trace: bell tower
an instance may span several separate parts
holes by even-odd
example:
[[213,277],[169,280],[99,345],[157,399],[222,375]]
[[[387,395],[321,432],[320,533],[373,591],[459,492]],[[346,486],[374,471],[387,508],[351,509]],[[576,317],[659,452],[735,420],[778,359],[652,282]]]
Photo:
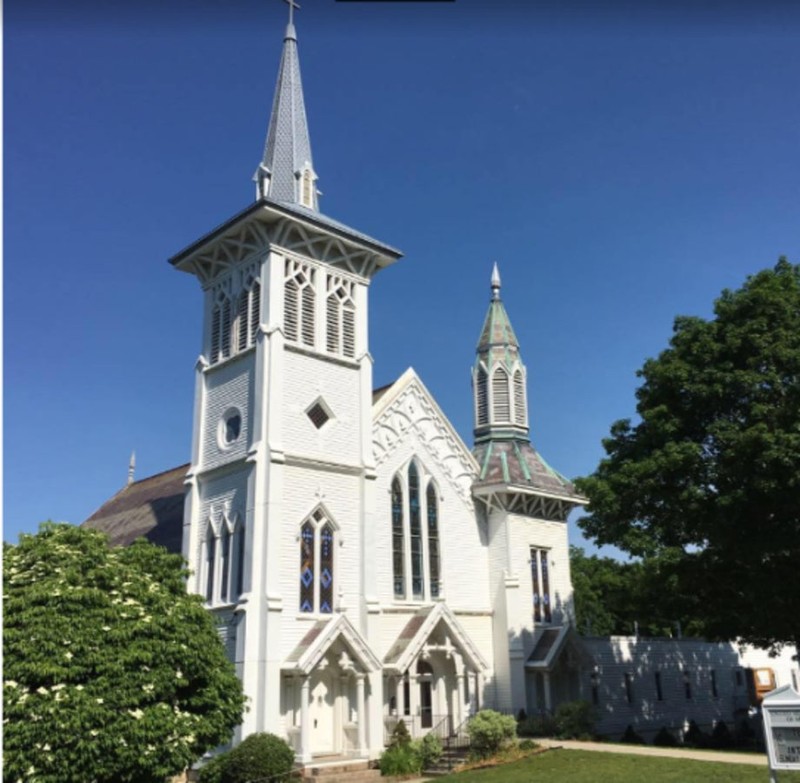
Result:
[[[399,259],[401,252],[321,214],[301,82],[293,0],[290,9],[263,156],[256,170],[256,201],[171,258],[174,267],[195,277],[203,290],[203,329],[200,355],[195,366],[195,396],[191,466],[186,481],[183,551],[193,573],[189,588],[202,596],[215,616],[251,703],[237,739],[259,730],[284,734],[281,701],[286,691],[281,665],[313,625],[341,614],[363,636],[377,605],[373,560],[361,556],[370,543],[375,471],[372,449],[372,363],[368,340],[368,290],[373,276]],[[368,686],[378,702],[382,686],[379,672]],[[307,738],[298,745],[298,759],[308,752]],[[378,736],[365,739],[377,748],[383,741]]]
[[496,263],[491,274],[491,299],[478,342],[472,375],[475,423],[473,452],[480,469],[472,491],[485,516],[489,554],[489,580],[494,612],[493,635],[497,704],[500,709],[527,710],[546,705],[536,702],[536,682],[527,667],[531,653],[544,632],[559,629],[570,623],[573,615],[567,525],[567,515],[575,507],[586,502],[567,479],[547,464],[530,442],[526,374],[517,339],[500,296],[501,280]]

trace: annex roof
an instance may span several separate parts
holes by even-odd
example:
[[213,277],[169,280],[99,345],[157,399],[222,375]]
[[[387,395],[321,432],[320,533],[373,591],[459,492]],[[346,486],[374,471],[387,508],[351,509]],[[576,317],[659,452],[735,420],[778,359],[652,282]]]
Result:
[[580,637],[571,625],[565,625],[560,627],[546,628],[542,631],[535,644],[534,648],[525,664],[527,670],[551,671],[563,654],[567,655],[570,662],[579,665],[588,666],[593,664],[594,660],[581,641]]

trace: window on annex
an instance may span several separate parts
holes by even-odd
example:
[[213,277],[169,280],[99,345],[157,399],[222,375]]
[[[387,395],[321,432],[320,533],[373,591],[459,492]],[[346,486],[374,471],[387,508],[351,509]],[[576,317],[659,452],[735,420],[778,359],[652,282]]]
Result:
[[310,348],[315,348],[315,302],[316,298],[315,283],[315,271],[308,265],[292,259],[286,259],[285,264],[284,291],[284,335],[287,342],[297,343]]
[[624,675],[624,685],[627,703],[632,704],[633,702],[633,693],[632,674],[626,672]]
[[[395,598],[419,601],[439,598],[441,594],[441,548],[439,534],[439,501],[436,486],[432,479],[423,476],[416,460],[412,460],[405,471],[398,473],[393,479],[391,487],[392,550],[393,562],[393,589]],[[410,580],[405,579],[408,572]]]
[[655,678],[655,683],[657,699],[659,702],[664,700],[663,694],[663,690],[661,674],[660,672],[655,672],[654,676]]
[[552,621],[550,589],[549,564],[548,560],[549,550],[531,547],[530,556],[534,621],[550,623]]
[[299,611],[303,613],[314,613],[329,614],[333,612],[334,597],[334,577],[335,573],[334,554],[335,529],[333,525],[322,509],[318,509],[301,525],[300,536],[299,603]]
[[217,524],[208,522],[204,544],[203,573],[204,586],[203,593],[207,603],[214,605],[231,603],[237,600],[243,591],[244,556],[245,550],[245,531],[236,514],[232,515],[225,514]]
[[715,699],[719,697],[716,675],[716,671],[712,669],[710,672],[710,686],[712,697]]
[[691,700],[692,696],[691,679],[691,674],[689,670],[683,670],[683,676],[684,692],[686,700]]
[[595,707],[599,705],[599,676],[598,672],[592,672],[590,677],[591,685],[591,695],[592,703]]

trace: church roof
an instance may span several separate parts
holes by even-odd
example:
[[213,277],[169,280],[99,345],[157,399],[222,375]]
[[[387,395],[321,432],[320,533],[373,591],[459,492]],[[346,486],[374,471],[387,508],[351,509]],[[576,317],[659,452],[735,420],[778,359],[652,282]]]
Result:
[[182,553],[182,543],[184,494],[184,480],[190,466],[186,464],[132,483],[124,487],[89,517],[82,526],[106,532],[111,546],[127,546],[139,538],[144,538],[175,553]]
[[474,486],[477,488],[502,484],[528,488],[549,494],[583,500],[571,482],[551,467],[528,441],[516,439],[492,440],[476,445],[472,453],[480,466],[480,472]]

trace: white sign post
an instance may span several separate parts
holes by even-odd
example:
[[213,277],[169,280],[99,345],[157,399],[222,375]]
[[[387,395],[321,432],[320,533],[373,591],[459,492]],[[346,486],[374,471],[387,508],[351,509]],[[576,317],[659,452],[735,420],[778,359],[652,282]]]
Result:
[[770,772],[770,783],[777,783],[777,770],[800,770],[800,695],[788,684],[768,693],[761,702]]

